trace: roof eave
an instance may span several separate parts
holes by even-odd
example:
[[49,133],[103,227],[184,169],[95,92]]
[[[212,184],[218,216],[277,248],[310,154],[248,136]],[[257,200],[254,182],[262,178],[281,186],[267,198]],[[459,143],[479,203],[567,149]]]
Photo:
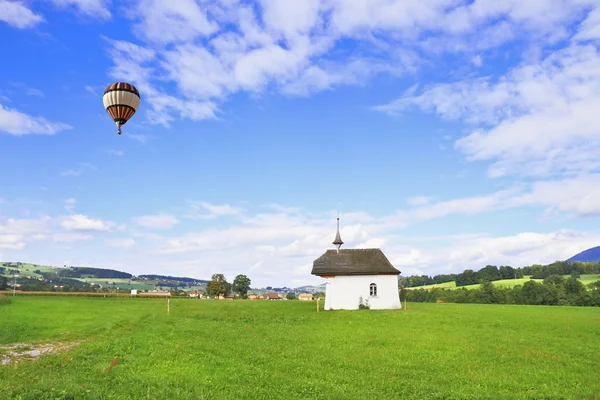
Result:
[[324,272],[314,273],[310,273],[313,275],[322,277],[325,276],[362,276],[385,275],[389,275],[396,276],[401,274],[400,270],[397,272],[358,272],[354,273],[350,272],[342,273],[336,272],[328,273]]

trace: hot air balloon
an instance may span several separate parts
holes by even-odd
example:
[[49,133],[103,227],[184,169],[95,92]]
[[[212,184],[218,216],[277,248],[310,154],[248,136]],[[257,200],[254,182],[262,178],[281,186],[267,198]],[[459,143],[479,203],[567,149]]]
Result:
[[140,104],[140,95],[138,90],[131,84],[123,82],[119,82],[109,85],[106,89],[103,96],[103,103],[106,110],[118,127],[118,134],[121,134],[121,126],[125,124],[135,113]]

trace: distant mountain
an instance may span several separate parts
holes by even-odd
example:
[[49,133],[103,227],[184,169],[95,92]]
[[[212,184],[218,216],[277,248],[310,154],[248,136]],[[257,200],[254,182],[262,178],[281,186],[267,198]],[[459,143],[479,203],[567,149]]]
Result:
[[324,292],[326,291],[326,287],[325,283],[320,285],[310,285],[302,286],[294,288],[294,290],[304,292],[313,293],[320,292]]
[[586,250],[568,259],[567,261],[588,262],[600,262],[600,245]]

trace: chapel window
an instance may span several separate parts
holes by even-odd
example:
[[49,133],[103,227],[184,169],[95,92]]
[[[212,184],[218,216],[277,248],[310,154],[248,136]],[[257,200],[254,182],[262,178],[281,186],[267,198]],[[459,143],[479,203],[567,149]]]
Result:
[[371,283],[370,286],[370,296],[374,297],[377,296],[377,285],[375,283]]

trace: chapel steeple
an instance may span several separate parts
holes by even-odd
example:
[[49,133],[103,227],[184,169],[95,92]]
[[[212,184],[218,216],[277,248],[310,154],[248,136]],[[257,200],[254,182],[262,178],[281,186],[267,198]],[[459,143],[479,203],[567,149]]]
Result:
[[338,212],[337,223],[337,230],[336,234],[335,239],[333,242],[333,243],[337,248],[337,249],[338,254],[341,246],[344,242],[342,241],[339,229],[339,214]]

